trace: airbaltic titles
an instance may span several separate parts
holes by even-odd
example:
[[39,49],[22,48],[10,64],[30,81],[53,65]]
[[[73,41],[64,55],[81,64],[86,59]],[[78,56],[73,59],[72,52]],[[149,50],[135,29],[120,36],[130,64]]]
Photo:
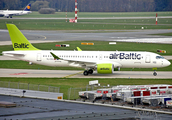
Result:
[[19,43],[14,43],[14,48],[29,48],[29,44],[24,43],[18,44]]
[[130,54],[124,53],[118,53],[120,54],[115,53],[114,54],[110,54],[110,57],[108,58],[113,59],[119,59],[117,58],[122,59],[135,59],[140,60],[141,58],[141,54],[135,53],[128,53]]

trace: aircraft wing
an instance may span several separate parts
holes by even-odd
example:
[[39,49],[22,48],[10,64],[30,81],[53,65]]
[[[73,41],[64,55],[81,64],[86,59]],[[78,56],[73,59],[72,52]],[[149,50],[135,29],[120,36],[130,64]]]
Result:
[[5,17],[13,16],[13,14],[4,14],[4,18]]
[[50,54],[55,58],[53,59],[65,60],[63,61],[68,61],[70,66],[79,67],[87,67],[85,66],[89,67],[87,66],[91,67],[95,67],[97,62],[98,61],[91,61],[85,60],[87,61],[79,60],[73,60],[60,58],[53,53],[51,51]]
[[15,16],[20,15],[23,13],[21,12],[18,11],[18,12],[8,14],[8,16],[10,16],[17,15]]
[[0,13],[1,18],[2,17],[7,17],[15,15],[13,14],[12,14]]
[[81,62],[85,63],[86,62],[95,64],[97,62],[95,61],[96,62],[85,60],[87,61],[79,60],[73,60],[60,58],[53,53],[51,51],[50,53],[54,58],[55,59],[64,60],[64,61],[77,62]]
[[2,11],[0,11],[0,15],[1,17],[5,16],[8,17],[6,16],[10,16]]
[[5,15],[1,14],[0,13],[0,17],[3,17]]
[[0,17],[3,17],[4,15],[3,11],[0,11]]
[[98,63],[110,63],[114,64],[114,67],[121,66],[122,66],[122,65],[116,62],[104,61],[102,62],[101,60],[101,62],[96,60],[94,61],[84,60],[86,61],[82,60],[73,60],[60,58],[53,53],[51,51],[50,54],[55,58],[53,59],[65,60],[63,61],[68,61],[70,66],[77,67],[84,67],[95,68],[96,67]]

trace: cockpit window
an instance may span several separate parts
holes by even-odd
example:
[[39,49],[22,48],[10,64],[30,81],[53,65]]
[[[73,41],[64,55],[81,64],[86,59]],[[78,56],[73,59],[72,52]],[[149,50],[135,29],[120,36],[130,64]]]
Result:
[[164,57],[160,56],[156,56],[156,59],[164,59]]

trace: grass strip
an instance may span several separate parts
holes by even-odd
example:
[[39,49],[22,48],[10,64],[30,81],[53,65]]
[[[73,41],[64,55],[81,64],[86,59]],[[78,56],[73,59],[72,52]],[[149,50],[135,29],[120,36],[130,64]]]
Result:
[[172,33],[162,33],[160,34],[153,34],[151,35],[155,35],[168,36],[172,36]]
[[145,30],[146,29],[171,29],[172,27],[172,22],[171,18],[159,18],[158,21],[158,25],[155,24],[155,19],[131,19],[127,20],[123,19],[115,19],[117,20],[112,19],[108,19],[102,20],[103,19],[95,20],[89,20],[91,19],[85,20],[87,19],[78,20],[78,23],[70,23],[65,21],[67,20],[57,19],[0,19],[0,29],[7,29],[6,26],[7,23],[14,24],[21,30],[137,30],[142,28],[143,26]]
[[[32,44],[37,48],[43,50],[51,50],[49,49],[58,50],[72,50],[73,52],[74,48],[76,51],[76,47],[80,47],[83,51],[117,51],[115,50],[122,51],[147,51],[156,53],[157,51],[157,49],[162,50],[166,50],[166,53],[157,53],[164,56],[165,55],[172,55],[172,53],[171,44],[164,44],[146,43],[138,43],[130,42],[132,43],[124,42],[117,42],[117,44],[115,45],[109,45],[109,41],[90,41],[94,43],[94,45],[81,45],[81,41],[66,41],[65,42],[61,42],[47,43],[42,43]],[[11,51],[13,50],[12,45],[7,45],[3,46],[0,46],[0,53],[2,53],[2,51]],[[58,47],[54,46],[57,44],[70,44],[70,47]],[[89,41],[82,41],[83,42],[91,42]]]
[[[158,14],[158,17],[167,16],[172,16],[172,12],[170,11],[167,12],[80,12],[77,13],[79,18],[90,18],[94,17],[95,19],[95,17],[99,18],[106,17],[155,17],[156,15],[156,13]],[[19,17],[20,18],[66,18],[66,12],[55,12],[55,14],[39,14],[39,12],[34,11],[33,10],[31,14],[30,14],[19,16],[12,16],[15,18]],[[70,18],[74,18],[74,16],[75,12],[67,12],[67,17]]]

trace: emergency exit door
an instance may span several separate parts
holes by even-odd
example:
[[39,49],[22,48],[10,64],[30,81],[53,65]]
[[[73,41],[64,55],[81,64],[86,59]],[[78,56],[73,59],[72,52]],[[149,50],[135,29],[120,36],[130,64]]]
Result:
[[99,60],[102,60],[102,55],[100,53],[99,57]]

